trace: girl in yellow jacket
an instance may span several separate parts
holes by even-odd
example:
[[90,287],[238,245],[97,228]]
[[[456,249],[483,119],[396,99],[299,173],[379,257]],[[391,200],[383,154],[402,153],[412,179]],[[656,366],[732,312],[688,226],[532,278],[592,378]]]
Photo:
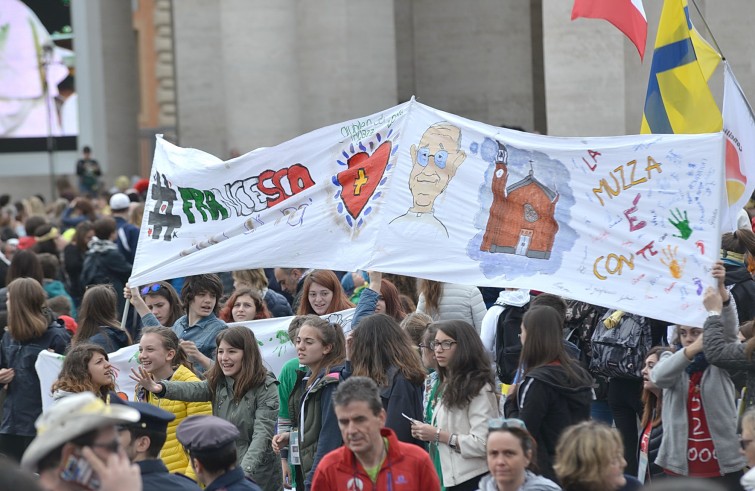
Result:
[[[199,381],[186,354],[180,346],[176,334],[168,327],[144,327],[139,344],[139,361],[142,367],[157,381],[171,380],[176,381]],[[160,455],[162,460],[171,473],[180,473],[197,480],[187,456],[176,438],[176,428],[188,416],[204,414],[212,415],[212,407],[210,402],[186,402],[161,398],[145,390],[137,388],[137,400],[150,403],[174,414],[177,418],[168,424],[167,438]]]

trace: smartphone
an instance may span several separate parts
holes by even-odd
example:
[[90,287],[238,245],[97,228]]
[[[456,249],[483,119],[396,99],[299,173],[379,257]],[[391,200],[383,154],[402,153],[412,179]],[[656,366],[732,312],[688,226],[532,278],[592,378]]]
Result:
[[88,461],[81,456],[75,454],[70,456],[60,476],[63,481],[75,483],[89,490],[95,491],[100,489],[100,482],[99,478],[92,468]]
[[418,421],[408,416],[404,413],[402,411],[401,415],[408,420],[409,420],[412,425],[416,423]]

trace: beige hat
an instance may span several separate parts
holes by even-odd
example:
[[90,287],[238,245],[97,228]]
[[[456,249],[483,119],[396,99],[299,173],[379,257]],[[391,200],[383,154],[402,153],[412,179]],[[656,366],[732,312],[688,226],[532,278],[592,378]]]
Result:
[[36,471],[37,463],[54,449],[76,438],[96,429],[122,423],[133,423],[139,421],[141,416],[138,410],[124,405],[108,405],[89,391],[70,395],[62,399],[54,406],[39,417],[35,423],[37,435],[25,452],[22,458],[21,467],[31,471]]

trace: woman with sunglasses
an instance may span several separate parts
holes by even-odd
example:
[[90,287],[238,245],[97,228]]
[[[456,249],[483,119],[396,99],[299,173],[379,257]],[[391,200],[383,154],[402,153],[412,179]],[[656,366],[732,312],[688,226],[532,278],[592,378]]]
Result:
[[141,289],[124,287],[124,297],[130,301],[141,318],[143,326],[154,327],[161,326],[172,327],[183,314],[181,301],[177,293],[171,284],[165,281],[161,281],[142,287]]
[[522,419],[538,444],[537,462],[542,474],[550,479],[556,478],[552,466],[559,437],[566,427],[590,418],[590,407],[592,399],[592,377],[566,352],[562,339],[563,319],[554,308],[547,306],[536,306],[527,311],[522,319],[521,332],[522,351],[520,357],[520,366],[523,371],[523,380],[506,400],[505,409],[506,416]]
[[481,479],[478,491],[561,491],[560,487],[552,481],[537,474],[536,454],[537,445],[533,437],[527,430],[523,421],[516,419],[495,418],[488,422],[489,431],[486,445],[487,457],[487,462],[490,474]]
[[487,472],[486,453],[487,421],[498,416],[498,404],[490,360],[473,325],[463,321],[453,320],[433,323],[433,327],[437,328],[434,340],[429,343],[429,348],[433,351],[438,365],[439,387],[431,403],[434,407],[431,423],[415,422],[412,426],[412,433],[415,438],[430,443],[430,451],[438,454],[442,471],[442,485],[449,491],[476,490],[481,476]]

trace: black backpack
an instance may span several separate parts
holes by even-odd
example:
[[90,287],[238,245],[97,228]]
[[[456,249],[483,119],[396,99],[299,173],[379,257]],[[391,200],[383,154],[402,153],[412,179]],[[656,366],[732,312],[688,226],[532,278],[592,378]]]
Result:
[[641,377],[641,371],[645,357],[652,344],[651,321],[642,316],[624,312],[614,327],[606,327],[605,320],[610,318],[617,310],[609,310],[597,325],[591,338],[592,352],[590,363],[590,371],[606,377],[629,378],[637,379]]
[[518,367],[522,346],[520,338],[522,318],[524,314],[528,309],[529,303],[521,307],[507,305],[498,317],[496,331],[495,355],[496,369],[499,380],[506,384],[511,384],[515,377]]

